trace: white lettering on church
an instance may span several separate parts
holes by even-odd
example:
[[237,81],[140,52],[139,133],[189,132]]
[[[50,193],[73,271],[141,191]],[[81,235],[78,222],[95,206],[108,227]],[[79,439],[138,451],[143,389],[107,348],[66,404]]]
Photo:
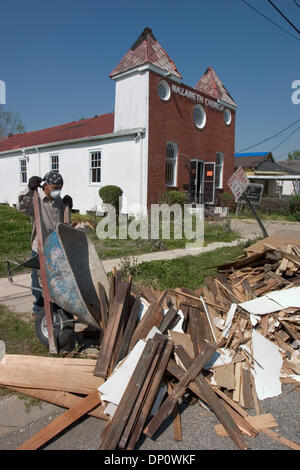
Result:
[[218,103],[207,98],[205,99],[199,94],[190,90],[174,84],[172,84],[172,91],[177,94],[179,94],[193,100],[194,101],[198,103],[202,103],[211,108],[220,111],[224,111],[224,106],[223,106]]
[[199,103],[203,103],[204,99],[203,97],[195,92],[192,91],[179,86],[174,84],[172,84],[172,91],[175,93],[179,94],[195,101]]

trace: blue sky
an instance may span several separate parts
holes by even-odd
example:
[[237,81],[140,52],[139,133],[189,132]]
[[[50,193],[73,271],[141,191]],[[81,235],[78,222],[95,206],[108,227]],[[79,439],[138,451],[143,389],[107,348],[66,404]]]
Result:
[[[7,89],[5,109],[18,112],[21,116],[28,132],[99,114],[112,112],[114,107],[114,83],[108,75],[128,50],[146,26],[150,27],[158,40],[173,60],[183,76],[183,83],[194,87],[208,66],[212,66],[238,104],[236,131],[236,151],[240,151],[274,134],[300,118],[300,106],[292,103],[292,82],[300,79],[300,35],[285,22],[266,0],[246,0],[251,5],[297,38],[292,37],[271,24],[248,7],[240,0],[159,0],[116,0],[112,1],[94,0],[3,0],[0,9],[0,79],[5,81]],[[276,159],[284,159],[288,152],[300,148],[300,122],[277,137],[248,151],[269,151],[280,145],[273,153]],[[293,0],[273,0],[292,22],[300,29],[300,9]],[[281,143],[295,129],[294,135]]]

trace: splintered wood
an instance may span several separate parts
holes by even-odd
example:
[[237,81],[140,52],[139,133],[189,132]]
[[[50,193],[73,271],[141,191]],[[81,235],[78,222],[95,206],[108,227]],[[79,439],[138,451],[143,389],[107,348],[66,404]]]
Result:
[[[284,243],[269,237],[246,249],[245,256],[217,267],[219,272],[215,278],[207,277],[204,284],[193,292],[183,286],[159,292],[149,287],[133,285],[131,277],[125,281],[114,267],[107,292],[99,282],[98,289],[100,312],[99,319],[101,334],[100,351],[96,360],[6,355],[0,363],[0,384],[14,390],[63,406],[68,410],[22,445],[18,449],[34,449],[40,447],[85,414],[97,417],[107,422],[99,445],[101,450],[136,449],[142,437],[153,438],[168,417],[173,424],[174,440],[184,440],[184,433],[181,425],[180,404],[182,400],[190,404],[197,402],[213,413],[220,423],[214,427],[217,436],[229,436],[237,448],[243,450],[249,448],[245,441],[245,435],[254,438],[260,432],[292,449],[298,449],[299,445],[270,430],[278,426],[272,415],[262,413],[259,400],[281,394],[281,383],[299,384],[300,356],[298,349],[300,342],[300,244]],[[250,410],[256,412],[255,416],[248,415]]]

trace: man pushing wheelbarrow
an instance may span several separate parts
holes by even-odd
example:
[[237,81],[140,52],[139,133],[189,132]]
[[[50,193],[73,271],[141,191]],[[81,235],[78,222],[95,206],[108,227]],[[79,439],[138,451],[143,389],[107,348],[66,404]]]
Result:
[[[17,206],[18,211],[31,217],[32,229],[31,241],[32,251],[32,259],[36,259],[36,263],[38,266],[38,242],[36,228],[36,223],[33,200],[34,191],[38,189],[39,197],[39,203],[42,234],[43,242],[46,240],[47,236],[55,230],[57,223],[64,222],[70,223],[70,218],[69,214],[65,219],[63,218],[67,207],[70,215],[73,204],[71,196],[67,195],[62,199],[60,195],[63,184],[63,177],[57,172],[53,170],[44,175],[44,179],[37,176],[32,176],[29,180],[27,189],[19,194]],[[32,292],[35,298],[33,305],[33,312],[36,316],[44,306],[44,301],[42,292],[41,292],[39,283],[38,272],[37,268],[32,268]]]
[[[13,284],[11,263],[32,268],[32,279],[31,288],[35,298],[33,310],[36,317],[35,322],[36,333],[40,341],[49,348],[50,352],[56,354],[57,350],[65,346],[73,335],[75,320],[85,324],[101,332],[101,305],[106,305],[109,291],[109,283],[106,273],[93,243],[84,233],[70,226],[70,211],[72,207],[72,199],[69,195],[61,199],[60,194],[63,184],[63,177],[56,172],[52,171],[45,175],[44,180],[36,176],[30,178],[27,190],[20,193],[17,209],[31,218],[32,224],[32,259],[21,264],[7,260],[8,278]],[[40,269],[41,288],[37,269]]]

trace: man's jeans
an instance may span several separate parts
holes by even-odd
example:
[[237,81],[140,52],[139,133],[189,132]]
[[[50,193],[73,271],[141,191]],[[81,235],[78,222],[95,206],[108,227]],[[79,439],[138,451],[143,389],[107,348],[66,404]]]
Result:
[[[44,305],[44,301],[42,292],[37,290],[32,290],[32,293],[35,298],[35,300],[33,304],[33,312],[34,314],[38,314],[41,309]],[[31,280],[32,278],[31,287],[34,288],[40,288],[38,272],[39,270],[34,268],[32,269]],[[32,257],[36,256],[38,254],[34,251],[32,251]]]

